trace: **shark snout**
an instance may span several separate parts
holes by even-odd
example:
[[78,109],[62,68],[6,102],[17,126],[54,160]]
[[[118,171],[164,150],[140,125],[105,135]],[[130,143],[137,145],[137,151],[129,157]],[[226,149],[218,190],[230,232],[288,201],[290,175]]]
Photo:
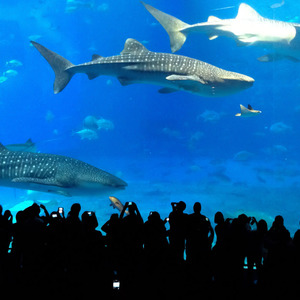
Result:
[[251,77],[246,75],[243,75],[243,76],[242,80],[248,83],[252,86],[255,80]]
[[120,189],[125,189],[128,185],[126,182],[119,178],[115,178],[118,180],[116,180],[112,183],[110,184],[114,187]]

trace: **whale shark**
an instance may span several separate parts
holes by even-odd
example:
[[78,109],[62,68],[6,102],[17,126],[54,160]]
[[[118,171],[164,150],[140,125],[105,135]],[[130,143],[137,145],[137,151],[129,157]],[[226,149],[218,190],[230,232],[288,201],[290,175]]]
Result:
[[235,93],[253,86],[254,79],[248,76],[233,72],[227,71],[199,60],[183,56],[165,53],[150,52],[146,47],[136,40],[130,38],[126,40],[124,48],[120,55],[108,57],[102,57],[98,55],[92,55],[92,61],[78,65],[74,65],[66,59],[56,53],[37,43],[32,41],[33,45],[47,61],[50,65],[55,73],[54,88],[54,93],[56,94],[62,91],[69,82],[74,74],[79,73],[86,73],[89,79],[93,79],[101,75],[108,75],[117,77],[121,84],[124,86],[135,83],[147,83],[162,86],[159,93],[169,93],[181,90],[202,96],[209,97],[217,97],[224,96]]
[[16,151],[10,151],[0,143],[0,186],[2,186],[53,193],[69,197],[74,196],[86,196],[99,195],[125,188],[127,183],[115,176],[98,168],[79,160],[66,156],[51,154]]
[[143,2],[142,3],[148,11],[163,27],[169,35],[172,53],[178,51],[185,42],[188,35],[194,32],[204,33],[208,35],[209,40],[213,40],[221,36],[225,36],[234,39],[238,46],[246,46],[253,45],[262,47],[266,49],[271,49],[273,52],[257,59],[264,62],[279,60],[285,58],[295,61],[300,61],[300,24],[274,20],[263,17],[250,6],[244,3],[240,4],[236,18],[232,19],[220,19],[214,16],[209,16],[208,21],[191,25],[186,23]]
[[254,110],[250,104],[248,104],[248,108],[247,108],[241,104],[240,105],[241,113],[234,114],[236,115],[234,116],[243,117],[250,117],[255,116],[261,113],[261,111],[259,110]]

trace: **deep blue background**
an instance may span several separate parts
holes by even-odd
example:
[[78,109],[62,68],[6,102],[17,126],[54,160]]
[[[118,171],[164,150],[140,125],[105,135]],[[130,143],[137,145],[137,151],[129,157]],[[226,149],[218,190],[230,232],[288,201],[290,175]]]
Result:
[[[68,1],[40,1],[10,1],[6,3],[0,2],[0,73],[7,71],[6,62],[12,59],[20,60],[24,65],[16,68],[18,75],[0,84],[0,141],[4,144],[25,142],[29,138],[36,142],[39,151],[67,155],[86,161],[117,175],[129,183],[128,189],[116,195],[124,202],[131,199],[137,202],[145,219],[150,210],[159,210],[163,217],[169,213],[171,201],[184,200],[188,203],[187,211],[191,212],[193,203],[198,199],[203,205],[203,213],[212,217],[217,210],[221,210],[228,216],[243,212],[266,218],[269,224],[277,214],[283,214],[291,231],[298,227],[299,177],[299,121],[300,113],[299,90],[300,86],[299,63],[285,60],[266,64],[257,61],[257,57],[268,54],[264,49],[253,47],[237,47],[234,41],[221,37],[210,42],[205,35],[192,34],[178,53],[204,61],[225,69],[248,75],[256,79],[253,87],[236,95],[220,98],[203,98],[183,92],[164,95],[156,92],[160,87],[140,84],[122,87],[116,79],[102,76],[90,81],[82,74],[76,75],[62,93],[54,95],[52,90],[54,75],[50,67],[29,42],[33,35],[40,43],[65,57],[75,64],[89,61],[94,53],[104,56],[116,55],[122,51],[125,40],[130,37],[143,42],[148,49],[157,52],[170,52],[169,40],[165,31],[137,0],[77,1],[75,11],[67,12]],[[207,1],[163,1],[153,0],[148,3],[190,24],[206,21],[210,14],[223,18],[235,18],[240,2],[215,0]],[[270,8],[277,0],[257,1],[246,2],[263,16],[279,20],[297,22],[300,11],[298,0],[288,1],[276,9]],[[81,129],[83,120],[88,114],[111,120],[116,127],[111,131],[100,131],[98,140],[82,140],[73,132]],[[53,209],[59,204],[68,207],[75,201],[81,202],[86,209],[95,209],[103,224],[112,211],[107,197],[96,199],[67,199],[57,196],[51,196]],[[4,207],[8,208],[27,199],[26,192],[2,188]],[[239,104],[249,104],[264,112],[256,118],[242,119],[234,116],[239,110]],[[271,125],[278,122],[284,122],[290,129],[283,133],[270,132]],[[214,122],[205,122],[201,115],[206,111],[215,111],[220,118]],[[252,155],[245,161],[236,161],[233,156],[240,151],[248,151]],[[53,120],[45,120],[48,111],[54,115]],[[284,151],[275,150],[278,145],[285,147]]]

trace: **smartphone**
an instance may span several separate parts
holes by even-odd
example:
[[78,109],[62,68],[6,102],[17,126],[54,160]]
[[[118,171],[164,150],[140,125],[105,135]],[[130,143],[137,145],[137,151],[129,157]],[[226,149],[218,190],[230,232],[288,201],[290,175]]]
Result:
[[57,218],[58,217],[57,213],[53,213],[52,216],[52,218]]
[[90,210],[88,213],[89,216],[92,216],[92,212]]
[[113,289],[115,289],[119,290],[120,288],[120,281],[118,280],[114,280],[113,283]]
[[169,222],[169,217],[168,218],[167,216],[166,221]]
[[128,205],[132,205],[134,203],[130,202],[129,201]]
[[58,213],[62,214],[64,211],[63,207],[59,207],[58,209]]

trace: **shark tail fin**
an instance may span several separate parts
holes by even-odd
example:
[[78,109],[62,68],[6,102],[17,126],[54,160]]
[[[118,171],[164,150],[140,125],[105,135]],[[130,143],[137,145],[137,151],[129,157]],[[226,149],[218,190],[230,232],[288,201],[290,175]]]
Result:
[[32,41],[31,40],[32,45],[39,51],[41,55],[45,58],[52,68],[55,74],[54,87],[53,85],[54,93],[56,94],[62,91],[67,85],[71,79],[73,75],[68,69],[74,65],[66,59],[65,58],[50,50],[36,42]]
[[148,11],[163,27],[167,32],[169,36],[170,40],[171,48],[172,52],[175,52],[179,50],[185,42],[186,40],[186,34],[180,31],[182,30],[189,26],[188,24],[184,22],[153,7],[141,1],[141,2]]

